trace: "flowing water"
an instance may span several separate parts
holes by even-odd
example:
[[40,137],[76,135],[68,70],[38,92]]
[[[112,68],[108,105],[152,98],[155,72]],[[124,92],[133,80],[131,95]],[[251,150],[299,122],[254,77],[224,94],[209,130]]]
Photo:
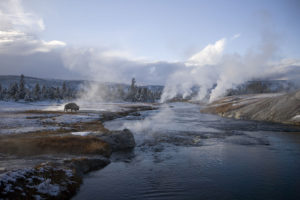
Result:
[[92,173],[86,176],[78,194],[74,199],[250,199],[300,199],[300,128],[275,124],[227,119],[215,115],[201,114],[199,105],[183,103],[175,103],[164,106],[158,110],[141,112],[141,116],[130,116],[109,122],[104,125],[110,129],[118,129],[129,128],[134,134],[137,145],[133,151],[113,154],[112,163],[103,169]]

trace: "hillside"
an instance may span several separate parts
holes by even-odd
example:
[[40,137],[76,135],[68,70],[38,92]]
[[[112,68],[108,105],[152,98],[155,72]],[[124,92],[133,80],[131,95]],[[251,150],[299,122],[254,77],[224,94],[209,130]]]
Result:
[[206,113],[218,114],[220,116],[233,118],[250,120],[265,121],[289,124],[300,125],[300,89],[299,91],[288,93],[260,94],[244,95],[239,95],[226,97],[218,100],[210,104],[205,108],[200,111]]
[[[44,86],[51,87],[61,87],[63,84],[63,82],[66,82],[67,85],[72,88],[79,88],[80,85],[85,83],[85,81],[83,80],[70,80],[50,79],[44,79],[32,77],[25,76],[24,78],[25,82],[25,86],[28,88],[33,88],[36,84],[37,83],[41,86],[46,85]],[[20,76],[10,75],[0,75],[0,83],[2,86],[2,88],[9,88],[10,85],[14,83],[19,83],[20,79]]]
[[241,84],[234,88],[227,91],[227,95],[230,96],[234,95],[251,94],[269,93],[290,92],[299,89],[299,84],[294,80],[254,80],[252,81],[248,81],[242,84]]

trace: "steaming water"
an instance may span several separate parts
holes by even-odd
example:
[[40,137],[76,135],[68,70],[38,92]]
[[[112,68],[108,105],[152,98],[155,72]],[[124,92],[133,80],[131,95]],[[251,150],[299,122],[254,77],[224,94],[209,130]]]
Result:
[[272,124],[226,119],[211,115],[201,114],[197,105],[177,103],[157,111],[144,111],[140,117],[127,117],[109,122],[105,126],[111,129],[120,129],[127,127],[133,131],[138,145],[133,152],[114,154],[112,158],[112,163],[103,169],[89,174],[85,179],[79,193],[74,199],[252,199],[300,199],[300,130],[293,127]]

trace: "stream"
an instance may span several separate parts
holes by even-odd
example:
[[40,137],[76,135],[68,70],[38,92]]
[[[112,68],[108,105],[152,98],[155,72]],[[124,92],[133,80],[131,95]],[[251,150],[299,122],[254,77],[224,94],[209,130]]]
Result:
[[300,199],[300,128],[285,125],[228,119],[213,115],[200,113],[201,106],[187,103],[172,103],[162,106],[159,110],[143,111],[140,116],[129,116],[104,123],[106,128],[113,130],[129,129],[133,132],[137,143],[134,150],[126,152],[114,153],[111,158],[111,164],[101,170],[92,172],[86,176],[79,192],[73,199],[215,199]]

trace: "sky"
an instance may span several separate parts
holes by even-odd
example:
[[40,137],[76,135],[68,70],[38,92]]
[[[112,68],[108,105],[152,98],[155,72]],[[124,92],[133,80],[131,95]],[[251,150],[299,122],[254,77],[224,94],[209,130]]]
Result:
[[268,62],[285,63],[292,65],[299,63],[300,53],[299,49],[300,39],[300,0],[212,0],[208,1],[200,0],[112,0],[108,1],[88,0],[0,0],[0,76],[9,74],[18,75],[22,73],[26,75],[47,78],[78,79],[93,79],[102,81],[129,82],[131,77],[135,77],[141,84],[166,84],[172,75],[176,72],[206,65],[217,65],[224,60],[224,55],[243,57],[253,51],[257,51],[267,40],[272,48],[272,56],[268,57]]

